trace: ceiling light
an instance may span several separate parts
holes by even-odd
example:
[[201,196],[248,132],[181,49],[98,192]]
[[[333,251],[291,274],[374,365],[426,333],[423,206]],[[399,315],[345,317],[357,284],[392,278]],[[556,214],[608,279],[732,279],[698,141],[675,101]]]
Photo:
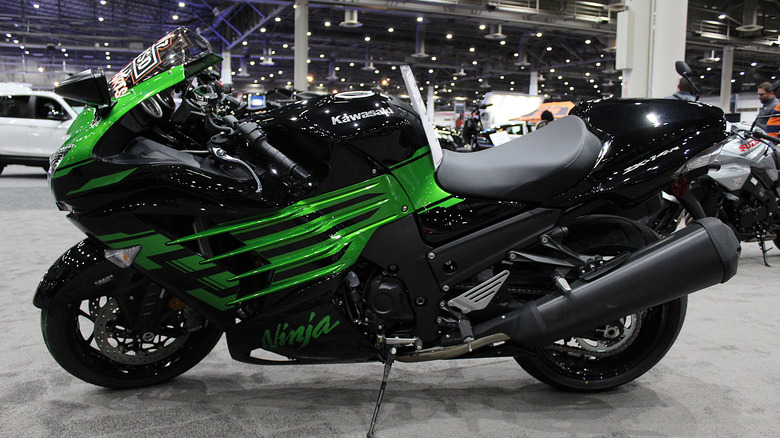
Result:
[[339,23],[339,27],[360,27],[363,25],[358,20],[358,10],[345,10],[345,17],[343,22]]
[[583,42],[585,42],[585,44],[591,44],[592,41],[589,39],[587,39]]
[[452,39],[453,37],[454,36],[450,33],[448,33],[447,35],[446,33],[446,38],[448,39]]
[[394,28],[391,27],[387,29],[389,33],[390,33],[394,32]]

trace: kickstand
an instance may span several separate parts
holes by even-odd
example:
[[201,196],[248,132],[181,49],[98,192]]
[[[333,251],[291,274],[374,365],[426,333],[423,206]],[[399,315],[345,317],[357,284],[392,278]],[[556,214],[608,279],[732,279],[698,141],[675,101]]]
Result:
[[374,410],[369,430],[367,434],[367,438],[376,438],[374,431],[378,415],[385,390],[393,362],[394,362],[396,349],[391,347],[385,361],[384,372],[382,381],[376,404]]
[[760,248],[762,252],[763,257],[763,261],[766,267],[772,267],[768,264],[767,255],[767,251],[764,236],[760,236],[759,238],[759,242]]

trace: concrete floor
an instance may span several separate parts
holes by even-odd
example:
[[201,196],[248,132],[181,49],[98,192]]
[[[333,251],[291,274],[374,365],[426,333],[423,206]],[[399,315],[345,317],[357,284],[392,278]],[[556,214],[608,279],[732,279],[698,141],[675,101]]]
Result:
[[[656,367],[641,378],[614,391],[591,396],[558,392],[534,380],[510,359],[454,361],[394,365],[376,431],[380,437],[703,437],[775,437],[780,435],[780,351],[775,350],[780,317],[780,250],[770,252],[771,269],[763,266],[757,243],[744,244],[738,275],[728,283],[690,296],[687,321],[674,347]],[[194,437],[235,436],[290,437],[365,436],[382,374],[382,364],[281,367],[252,366],[231,361],[223,339],[210,356],[192,370],[167,384],[136,390],[114,391],[95,387],[70,376],[55,363],[44,346],[39,328],[39,311],[30,303],[39,278],[59,255],[83,237],[52,204],[42,170],[9,165],[0,177],[0,296],[4,303],[0,309],[0,436],[171,436]]]

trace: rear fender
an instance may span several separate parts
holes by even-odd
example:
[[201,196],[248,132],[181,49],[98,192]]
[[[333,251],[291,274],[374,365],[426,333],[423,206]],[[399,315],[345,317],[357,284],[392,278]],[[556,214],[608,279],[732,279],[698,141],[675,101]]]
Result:
[[62,304],[77,299],[82,299],[103,294],[105,289],[129,284],[130,277],[135,270],[131,268],[121,269],[107,260],[104,255],[104,248],[94,240],[88,238],[78,243],[63,254],[49,269],[40,282],[33,298],[33,304],[40,309],[46,309],[54,305]]

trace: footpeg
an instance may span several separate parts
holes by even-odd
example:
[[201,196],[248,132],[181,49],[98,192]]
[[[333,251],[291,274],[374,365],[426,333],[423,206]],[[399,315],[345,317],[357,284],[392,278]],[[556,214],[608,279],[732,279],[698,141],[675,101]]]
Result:
[[456,307],[461,310],[464,314],[474,311],[484,309],[497,293],[507,279],[510,273],[509,270],[504,270],[497,275],[478,285],[459,296],[448,301],[448,306],[452,307]]
[[563,276],[559,275],[555,275],[554,280],[556,287],[566,294],[570,294],[572,292],[572,288],[568,282]]

